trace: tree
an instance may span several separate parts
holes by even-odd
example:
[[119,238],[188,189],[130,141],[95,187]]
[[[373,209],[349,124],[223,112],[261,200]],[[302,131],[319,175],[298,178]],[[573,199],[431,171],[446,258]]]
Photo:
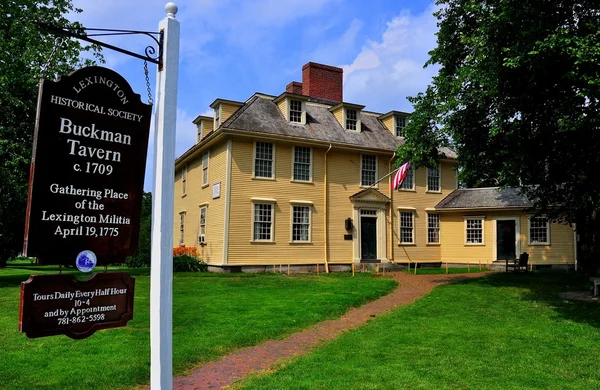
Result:
[[462,166],[460,180],[470,186],[522,186],[523,190],[534,202],[537,209],[555,219],[578,223],[578,232],[585,224],[588,245],[597,245],[592,237],[600,231],[596,216],[600,208],[600,182],[597,170],[600,164],[600,4],[595,0],[500,0],[496,1],[440,0],[435,15],[438,19],[437,47],[430,52],[430,58],[426,65],[438,65],[440,69],[425,92],[409,99],[414,105],[414,113],[406,130],[406,143],[399,148],[398,153],[403,161],[411,160],[414,166],[432,166],[438,158],[438,147],[449,146],[456,150]]
[[82,46],[77,40],[71,39],[58,40],[53,36],[40,29],[34,22],[40,21],[62,27],[82,28],[79,23],[70,22],[63,16],[70,12],[78,13],[82,11],[73,7],[71,0],[2,0],[3,11],[0,15],[0,262],[18,253],[22,248],[29,173],[39,80],[43,77],[54,79],[58,75],[65,75],[84,64],[90,64],[89,60],[82,61],[79,56],[83,51],[90,51],[92,58],[102,61],[98,46]]
[[134,268],[141,267],[149,267],[151,262],[151,235],[152,213],[152,192],[144,192],[142,200],[138,246],[138,251],[137,255],[128,257],[126,261],[127,266]]

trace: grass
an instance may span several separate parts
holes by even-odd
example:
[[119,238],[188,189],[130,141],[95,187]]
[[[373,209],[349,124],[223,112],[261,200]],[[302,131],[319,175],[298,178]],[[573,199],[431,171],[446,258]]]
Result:
[[[349,309],[385,294],[395,288],[395,281],[363,275],[352,278],[349,274],[295,276],[291,277],[274,274],[252,275],[245,274],[223,275],[200,273],[175,274],[173,281],[173,364],[175,374],[182,374],[198,363],[214,360],[238,348],[256,344],[267,339],[277,339],[325,319],[337,317]],[[149,334],[149,281],[148,270],[132,270],[136,275],[134,318],[126,327],[100,331],[85,340],[72,340],[62,335],[31,340],[17,331],[18,323],[20,282],[27,279],[30,273],[54,273],[58,269],[52,266],[38,267],[20,262],[0,271],[0,348],[2,355],[0,366],[0,389],[61,389],[65,388],[106,389],[120,389],[148,383],[150,359]]]
[[290,361],[272,374],[255,376],[235,385],[236,389],[436,389],[587,389],[600,388],[600,307],[598,302],[569,301],[559,298],[557,292],[580,290],[587,287],[584,280],[565,273],[536,273],[528,275],[491,274],[487,277],[439,287],[431,295],[376,319],[361,328],[344,334],[310,354]]

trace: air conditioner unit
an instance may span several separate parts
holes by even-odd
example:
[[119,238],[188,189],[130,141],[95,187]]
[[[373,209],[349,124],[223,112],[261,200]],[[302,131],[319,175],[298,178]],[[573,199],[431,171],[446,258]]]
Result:
[[200,235],[198,238],[198,242],[200,243],[204,243],[205,241],[205,237],[204,235]]

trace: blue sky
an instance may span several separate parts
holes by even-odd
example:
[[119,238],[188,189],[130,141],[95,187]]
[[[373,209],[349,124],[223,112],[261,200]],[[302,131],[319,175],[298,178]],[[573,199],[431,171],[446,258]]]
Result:
[[[255,92],[279,95],[290,81],[301,81],[301,66],[310,61],[341,67],[344,71],[344,101],[365,105],[367,110],[381,112],[393,110],[412,111],[411,105],[406,98],[424,90],[437,70],[431,67],[423,69],[429,51],[435,47],[436,19],[431,15],[435,8],[434,1],[402,0],[179,0],[177,18],[181,24],[180,58],[176,155],[180,155],[195,143],[195,128],[191,121],[198,115],[212,115],[209,105],[217,98],[244,101]],[[165,17],[165,0],[73,0],[74,5],[84,11],[69,18],[82,22],[87,27],[156,31],[159,20]],[[142,61],[105,49],[106,66],[122,74],[146,102],[147,98]],[[109,37],[105,41],[142,54],[146,46],[153,42],[147,37]],[[153,138],[151,134],[144,189],[151,191]],[[156,66],[149,64],[152,91],[154,95]]]

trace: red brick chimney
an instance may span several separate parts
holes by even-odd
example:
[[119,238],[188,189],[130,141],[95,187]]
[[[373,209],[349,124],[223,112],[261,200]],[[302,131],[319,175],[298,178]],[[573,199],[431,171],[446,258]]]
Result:
[[303,66],[302,71],[302,94],[314,98],[323,99],[338,102],[343,102],[343,71],[341,68],[310,62]]
[[295,81],[291,81],[286,87],[286,92],[302,95],[302,83]]

